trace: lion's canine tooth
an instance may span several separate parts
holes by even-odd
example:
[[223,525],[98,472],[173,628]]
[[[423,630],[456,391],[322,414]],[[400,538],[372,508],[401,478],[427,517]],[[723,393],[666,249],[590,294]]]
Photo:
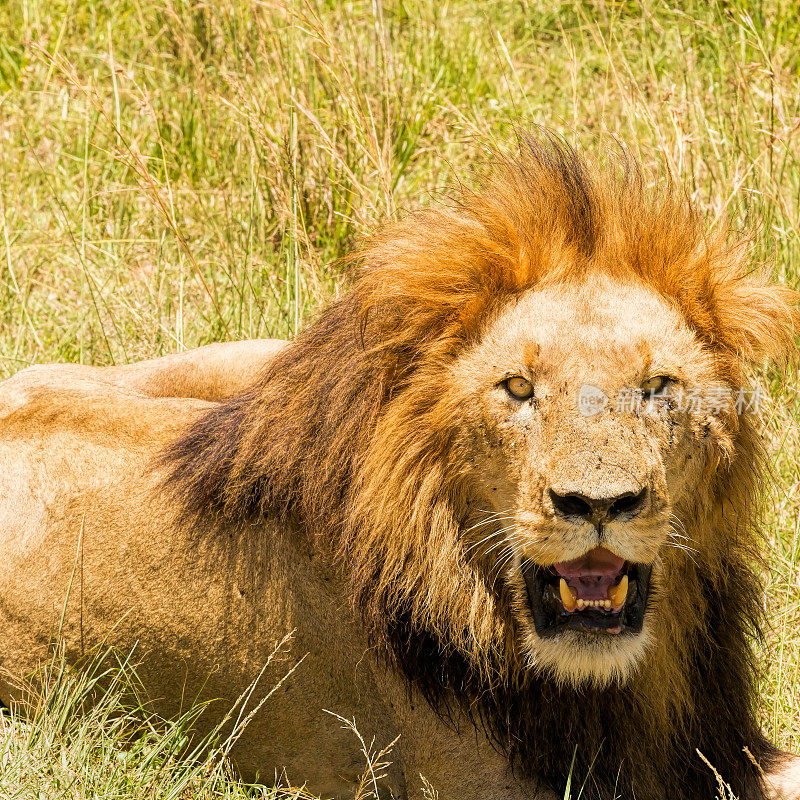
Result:
[[608,592],[608,598],[613,606],[617,607],[623,605],[627,597],[629,581],[627,575],[624,575],[617,585],[610,588]]
[[559,588],[561,599],[565,609],[570,612],[575,610],[577,603],[577,594],[569,586],[564,578],[561,578],[559,584]]

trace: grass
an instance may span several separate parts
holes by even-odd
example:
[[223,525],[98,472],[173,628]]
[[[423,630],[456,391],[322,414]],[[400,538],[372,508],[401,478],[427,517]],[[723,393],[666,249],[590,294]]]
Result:
[[199,741],[192,738],[193,723],[202,710],[200,705],[171,720],[162,720],[148,707],[130,659],[119,659],[111,649],[91,654],[80,672],[66,666],[62,654],[57,651],[30,683],[31,708],[22,718],[13,710],[0,720],[0,796],[5,800],[88,800],[92,798],[127,800],[313,800],[300,789],[243,785],[232,777],[225,757],[235,732],[225,739],[216,731]]
[[[793,2],[716,0],[661,2],[561,0],[477,4],[468,0],[316,0],[197,2],[185,0],[13,0],[0,6],[0,377],[35,362],[123,363],[221,339],[293,335],[311,313],[346,283],[332,263],[381,220],[428,201],[470,175],[487,142],[509,143],[515,128],[544,123],[599,157],[621,138],[655,174],[673,173],[715,225],[723,215],[754,234],[753,260],[787,283],[798,285],[800,254],[800,17]],[[768,508],[768,607],[773,623],[764,652],[770,670],[763,687],[764,726],[781,746],[800,751],[800,451],[797,384],[769,374],[766,426],[775,454],[775,485]],[[0,757],[36,769],[46,751],[30,724],[11,719]],[[78,772],[82,754],[106,764],[114,741],[76,749],[73,735],[58,738],[58,756]],[[155,732],[142,729],[142,752],[159,745]],[[55,790],[35,797],[100,797]],[[215,796],[238,797],[239,788],[224,788]],[[136,761],[136,747],[114,757]]]

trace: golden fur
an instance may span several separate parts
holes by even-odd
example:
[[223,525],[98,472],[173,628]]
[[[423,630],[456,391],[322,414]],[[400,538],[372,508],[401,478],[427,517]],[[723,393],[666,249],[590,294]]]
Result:
[[[750,366],[795,355],[796,294],[747,272],[747,247],[720,230],[711,235],[679,191],[649,192],[633,164],[603,176],[560,141],[525,141],[517,159],[499,159],[479,190],[463,193],[450,208],[423,211],[387,228],[353,258],[361,266],[354,286],[291,345],[269,360],[255,383],[221,403],[174,409],[139,449],[137,502],[148,507],[146,524],[123,535],[111,518],[130,507],[129,493],[110,493],[104,519],[133,550],[168,541],[171,565],[155,593],[183,638],[155,637],[154,675],[173,649],[237,675],[236,687],[254,675],[257,646],[297,625],[315,666],[294,701],[276,701],[279,725],[264,723],[240,745],[239,765],[281,767],[313,728],[313,710],[332,707],[387,742],[400,732],[400,755],[387,783],[398,796],[420,797],[415,776],[421,771],[447,798],[545,798],[562,792],[570,769],[588,797],[695,798],[714,791],[714,778],[694,753],[700,748],[744,800],[765,798],[761,776],[742,750],[746,746],[767,770],[779,770],[780,756],[760,733],[755,709],[757,677],[751,646],[760,622],[757,511],[764,462],[756,417],[726,404],[717,409],[687,407],[690,395],[707,399],[746,387]],[[525,571],[577,558],[599,544],[629,562],[652,565],[653,589],[640,633],[616,637],[566,630],[553,637],[539,636],[533,622]],[[192,614],[164,597],[187,580],[175,552],[188,552],[199,592],[230,559],[235,573],[250,570],[271,608],[289,608],[282,628],[279,613],[253,606],[251,618],[228,615],[234,591],[199,602],[206,639],[192,629]],[[640,515],[596,529],[559,517],[548,497],[553,490],[605,497],[646,490],[648,501]],[[587,382],[609,395],[663,373],[673,379],[669,402],[583,418],[575,396]],[[333,743],[311,758],[312,786],[345,797],[345,745],[320,726]],[[20,626],[0,654],[8,668],[31,664],[37,651]],[[39,441],[48,422],[34,402],[21,423],[13,410],[6,430]],[[510,399],[501,386],[511,374],[529,377],[536,394],[523,404]],[[119,588],[134,608],[151,592],[145,574],[129,580],[122,571]],[[34,579],[19,534],[6,534],[18,578]],[[0,585],[16,618],[37,616],[9,585]],[[79,493],[68,502],[73,528],[85,523],[86,501]],[[126,561],[127,553],[108,530],[104,557]],[[174,696],[180,689],[164,677],[153,680],[155,692]],[[130,644],[147,619],[136,628],[119,627],[118,643]],[[373,677],[351,690],[363,656]],[[210,619],[227,630],[210,653],[203,645],[217,636]],[[28,514],[25,524],[40,532],[41,515]],[[12,467],[34,457],[9,451]],[[192,666],[190,684],[202,684],[201,669]],[[250,568],[240,563],[246,553],[259,556]],[[799,789],[789,777],[783,797]],[[69,570],[65,552],[56,574]]]

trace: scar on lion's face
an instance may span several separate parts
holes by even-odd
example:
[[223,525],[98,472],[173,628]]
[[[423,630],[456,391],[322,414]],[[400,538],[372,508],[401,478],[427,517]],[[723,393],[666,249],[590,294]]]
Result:
[[676,510],[693,501],[693,487],[725,457],[736,424],[732,391],[715,371],[715,363],[675,308],[648,287],[597,277],[568,292],[558,285],[531,290],[497,315],[480,341],[455,363],[448,377],[448,390],[460,395],[464,421],[471,434],[460,443],[467,453],[473,519],[465,527],[466,547],[472,558],[486,560],[513,586],[530,661],[555,673],[603,682],[626,674],[647,650],[660,600],[652,588],[663,582],[664,564],[671,548],[691,553],[693,545],[681,527]]

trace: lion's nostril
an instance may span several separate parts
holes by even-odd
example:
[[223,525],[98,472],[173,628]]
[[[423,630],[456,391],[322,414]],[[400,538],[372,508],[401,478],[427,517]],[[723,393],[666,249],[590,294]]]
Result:
[[596,524],[611,520],[623,514],[633,516],[639,513],[645,505],[648,495],[647,487],[637,492],[628,492],[609,498],[594,498],[578,493],[569,493],[561,494],[549,488],[548,492],[555,512],[563,516],[579,517]]
[[550,489],[549,494],[553,506],[558,513],[565,516],[577,516],[587,518],[593,516],[593,510],[591,505],[589,499],[582,495],[572,493],[562,495],[557,493]]
[[645,504],[648,494],[646,487],[637,493],[631,492],[621,495],[613,500],[606,513],[607,518],[612,519],[621,514],[628,514],[633,515],[639,513]]

